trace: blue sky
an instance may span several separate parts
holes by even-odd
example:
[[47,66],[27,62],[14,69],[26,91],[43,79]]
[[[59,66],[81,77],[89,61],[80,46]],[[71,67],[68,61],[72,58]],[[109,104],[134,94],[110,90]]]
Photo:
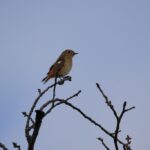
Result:
[[[0,87],[0,118],[1,122],[0,127],[0,141],[5,143],[11,148],[11,141],[17,141],[25,150],[26,144],[24,136],[24,129],[25,121],[20,112],[27,111],[37,95],[37,88],[43,89],[54,81],[52,80],[44,86],[40,81],[45,75],[51,65],[62,51],[67,48],[71,48],[80,54],[74,58],[74,63],[73,68],[70,74],[74,80],[57,89],[57,97],[62,98],[68,97],[80,89],[82,90],[81,96],[71,101],[85,112],[110,130],[114,128],[114,119],[111,112],[105,105],[101,96],[96,88],[95,83],[99,82],[117,109],[121,110],[122,103],[126,100],[129,106],[135,105],[136,109],[126,114],[123,120],[121,137],[125,137],[128,133],[133,139],[132,148],[138,150],[146,149],[150,147],[149,143],[150,135],[149,129],[150,125],[149,113],[150,97],[149,91],[150,87],[150,71],[149,67],[150,61],[150,46],[149,42],[150,38],[150,8],[149,10],[150,2],[147,0],[125,0],[127,1],[116,0],[112,1],[100,0],[73,1],[69,0],[60,1],[56,0],[12,0],[1,0],[0,3],[0,66],[1,70]],[[54,150],[70,149],[97,150],[102,149],[101,143],[96,140],[96,137],[100,136],[104,138],[109,145],[112,146],[111,140],[97,128],[84,119],[77,113],[65,106],[57,107],[44,121],[36,145],[36,150],[46,149],[50,148]],[[47,97],[51,96],[50,91]]]

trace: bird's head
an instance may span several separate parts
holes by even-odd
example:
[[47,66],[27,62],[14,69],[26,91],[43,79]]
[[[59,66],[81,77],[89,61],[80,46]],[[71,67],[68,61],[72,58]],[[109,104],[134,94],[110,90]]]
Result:
[[67,55],[67,57],[71,57],[71,58],[77,54],[79,54],[70,49],[66,49],[66,50],[62,52],[62,55],[66,57]]

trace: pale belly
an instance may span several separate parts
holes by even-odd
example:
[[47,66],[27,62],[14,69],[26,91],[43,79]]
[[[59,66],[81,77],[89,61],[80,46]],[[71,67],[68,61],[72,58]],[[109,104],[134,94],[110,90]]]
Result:
[[69,62],[65,64],[63,70],[62,68],[61,73],[64,77],[65,76],[71,71],[72,65],[72,61]]

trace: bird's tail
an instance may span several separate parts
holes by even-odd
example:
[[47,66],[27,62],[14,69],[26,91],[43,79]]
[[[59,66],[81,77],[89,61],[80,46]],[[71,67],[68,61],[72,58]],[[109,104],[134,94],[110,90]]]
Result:
[[51,78],[48,76],[47,76],[43,78],[42,81],[44,84]]

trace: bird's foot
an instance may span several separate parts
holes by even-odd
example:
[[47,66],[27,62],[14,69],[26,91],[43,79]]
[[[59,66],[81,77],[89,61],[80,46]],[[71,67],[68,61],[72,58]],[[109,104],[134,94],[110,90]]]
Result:
[[61,85],[63,85],[66,80],[71,81],[71,76],[65,76],[63,77],[59,77],[60,80],[58,84]]

